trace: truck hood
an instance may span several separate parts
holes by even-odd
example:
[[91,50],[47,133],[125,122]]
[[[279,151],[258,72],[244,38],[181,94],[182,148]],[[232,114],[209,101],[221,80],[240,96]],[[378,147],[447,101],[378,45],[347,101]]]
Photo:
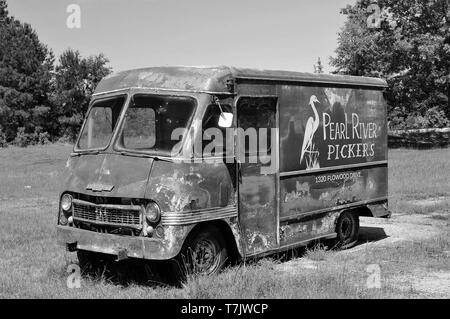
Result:
[[82,154],[70,157],[67,162],[66,166],[65,183],[64,191],[68,191],[97,196],[114,197],[139,198],[144,198],[149,176],[153,162],[152,158],[137,157],[111,153],[102,153],[100,154]]

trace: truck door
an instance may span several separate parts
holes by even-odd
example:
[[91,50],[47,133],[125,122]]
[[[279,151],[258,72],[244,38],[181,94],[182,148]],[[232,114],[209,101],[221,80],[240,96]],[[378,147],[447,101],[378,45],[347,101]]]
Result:
[[236,154],[238,162],[237,168],[238,172],[239,216],[246,256],[252,255],[273,249],[278,247],[278,134],[277,97],[240,97],[236,104],[237,115]]

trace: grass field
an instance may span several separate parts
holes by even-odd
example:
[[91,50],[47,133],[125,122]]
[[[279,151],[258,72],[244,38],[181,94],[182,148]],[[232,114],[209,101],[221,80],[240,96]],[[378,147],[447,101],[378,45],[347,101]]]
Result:
[[[92,278],[83,277],[79,289],[67,289],[67,266],[76,261],[76,256],[56,245],[55,230],[58,195],[61,189],[62,172],[72,146],[58,144],[23,148],[12,147],[0,150],[0,298],[249,298],[385,298],[450,297],[446,286],[436,290],[436,286],[448,283],[450,271],[449,253],[450,249],[449,217],[450,209],[450,149],[442,149],[421,151],[413,150],[391,150],[389,154],[389,177],[390,207],[394,217],[383,225],[401,230],[407,223],[411,228],[405,229],[405,240],[391,241],[384,244],[360,245],[353,250],[340,252],[314,248],[293,252],[301,257],[280,259],[266,258],[250,264],[242,264],[229,268],[216,277],[191,277],[182,288],[163,286],[143,282],[120,285],[103,276]],[[381,270],[381,288],[370,289],[366,284],[369,276],[368,265],[377,264]],[[420,227],[433,230],[432,236],[410,236],[408,229],[421,229]]]

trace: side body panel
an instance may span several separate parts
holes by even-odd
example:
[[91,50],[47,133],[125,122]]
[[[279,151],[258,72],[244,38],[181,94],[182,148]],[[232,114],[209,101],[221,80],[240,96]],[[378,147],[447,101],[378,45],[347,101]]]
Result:
[[[377,162],[387,160],[387,125],[386,106],[381,89],[376,90],[353,88],[335,88],[316,86],[303,86],[279,85],[280,107],[280,172],[307,171],[351,165]],[[302,150],[303,146],[307,147],[302,159]],[[313,97],[317,97],[315,101],[311,101]]]
[[335,222],[342,208],[360,206],[387,200],[387,154],[386,107],[381,91],[355,88],[335,88],[316,86],[298,86],[280,85],[280,92],[280,245],[282,246],[334,233]]
[[197,225],[204,222],[221,221],[226,222],[234,236],[236,245],[240,254],[244,254],[240,245],[240,230],[238,224],[238,220],[235,167],[234,163],[227,164],[223,159],[218,159],[213,162],[197,163],[193,161],[154,161],[145,196],[157,202],[161,210],[161,225],[165,231],[171,233],[170,240],[175,241],[167,244],[174,245],[180,249],[190,231]]
[[[259,223],[267,223],[259,227],[261,234],[246,234],[247,245],[252,244],[249,239],[260,235],[270,239],[272,232],[271,224],[276,221],[278,229],[276,248],[288,247],[320,237],[330,237],[334,235],[335,223],[342,210],[365,206],[376,209],[372,216],[380,217],[388,215],[386,204],[387,198],[387,127],[386,106],[381,88],[331,87],[323,85],[289,84],[271,82],[242,80],[237,87],[238,96],[277,96],[279,111],[279,172],[275,181],[270,180],[264,181],[268,177],[256,173],[242,178],[253,179],[244,186],[240,183],[238,187],[245,187],[239,193],[248,193],[252,185],[253,198],[259,198],[259,207],[255,206],[253,215],[239,211],[243,230],[246,223],[255,223],[249,216],[260,215]],[[266,213],[261,207],[271,206],[277,204],[276,216]],[[249,206],[247,196],[239,196],[239,208]],[[265,190],[260,189],[259,184],[277,195],[273,201]],[[274,246],[270,244],[265,247],[267,251],[273,250]]]

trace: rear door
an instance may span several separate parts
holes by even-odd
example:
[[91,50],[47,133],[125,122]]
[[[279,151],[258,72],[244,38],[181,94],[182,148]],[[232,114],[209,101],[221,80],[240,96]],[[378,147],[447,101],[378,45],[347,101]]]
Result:
[[278,134],[277,97],[240,97],[237,102],[237,123],[236,154],[238,162],[239,217],[247,256],[256,254],[273,249],[278,247]]

